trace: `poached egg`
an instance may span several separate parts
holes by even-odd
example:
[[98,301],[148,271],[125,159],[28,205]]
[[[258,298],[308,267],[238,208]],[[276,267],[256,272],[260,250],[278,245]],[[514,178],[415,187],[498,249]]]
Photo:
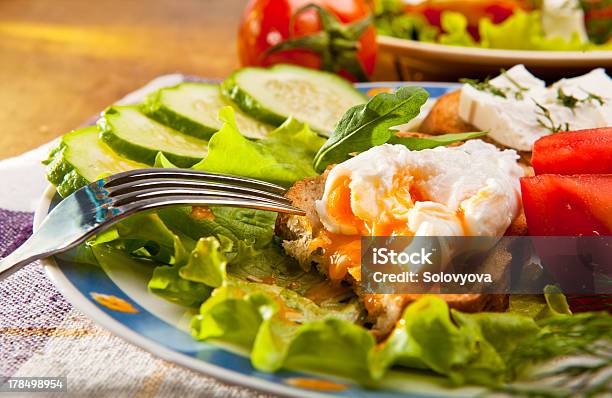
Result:
[[523,169],[517,164],[518,154],[513,150],[500,150],[493,145],[479,140],[471,140],[459,146],[412,151],[401,145],[383,145],[372,148],[332,168],[327,178],[322,199],[315,202],[316,210],[325,230],[324,242],[319,242],[330,259],[329,275],[331,279],[342,279],[347,271],[356,279],[360,280],[360,236],[492,236],[501,237],[521,210],[519,177],[523,176]]

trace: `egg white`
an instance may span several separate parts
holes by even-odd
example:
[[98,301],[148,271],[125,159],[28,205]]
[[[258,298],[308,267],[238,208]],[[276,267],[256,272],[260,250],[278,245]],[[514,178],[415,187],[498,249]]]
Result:
[[[462,145],[453,147],[440,147],[419,151],[412,151],[401,145],[383,145],[372,148],[334,167],[329,173],[322,199],[316,202],[316,208],[321,221],[326,229],[332,233],[350,235],[364,234],[355,225],[338,219],[328,204],[330,193],[343,179],[349,178],[350,206],[355,217],[368,225],[390,223],[402,226],[401,230],[393,234],[425,236],[502,236],[521,209],[519,177],[523,176],[523,169],[517,165],[518,154],[513,150],[500,150],[493,145],[479,140],[471,140]],[[398,181],[410,187],[398,193]],[[420,199],[407,193],[413,189],[419,193]]]

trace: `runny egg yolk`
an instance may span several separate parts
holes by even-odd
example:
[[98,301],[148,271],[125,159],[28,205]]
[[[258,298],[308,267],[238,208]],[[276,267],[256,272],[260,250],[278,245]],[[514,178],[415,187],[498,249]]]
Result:
[[360,219],[355,216],[351,206],[351,191],[349,186],[350,182],[350,177],[344,177],[339,179],[331,189],[328,197],[327,208],[330,214],[332,214],[335,219],[344,224],[351,225],[355,227],[363,235],[366,230],[366,224]]
[[331,280],[342,280],[346,275],[348,271],[356,280],[360,280],[361,249],[361,236],[383,236],[412,235],[406,223],[405,213],[413,206],[415,200],[425,200],[424,196],[413,183],[413,176],[403,173],[399,173],[394,176],[392,188],[389,194],[399,205],[388,211],[384,211],[374,220],[363,219],[354,214],[351,203],[350,177],[346,176],[338,179],[328,194],[327,209],[329,215],[342,224],[353,226],[360,233],[356,235],[348,235],[336,234],[325,230],[315,244],[323,248],[325,254],[329,259],[329,265],[328,273]]
[[[386,209],[383,203],[378,203],[378,209],[382,209],[375,219],[357,216],[352,208],[351,201],[350,177],[346,176],[339,179],[330,190],[327,203],[328,214],[341,224],[354,226],[361,236],[380,236],[411,235],[406,222],[406,212],[414,206],[414,202],[427,200],[414,183],[414,177],[405,173],[398,173],[393,178],[393,183],[388,196],[396,205],[390,209]],[[355,199],[360,200],[356,195]]]

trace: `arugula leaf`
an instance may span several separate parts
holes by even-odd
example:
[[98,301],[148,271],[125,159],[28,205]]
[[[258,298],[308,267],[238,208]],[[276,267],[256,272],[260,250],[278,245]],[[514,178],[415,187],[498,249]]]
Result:
[[387,143],[394,144],[400,144],[405,146],[411,150],[421,150],[434,148],[440,146],[444,146],[455,143],[485,136],[488,132],[471,132],[467,133],[459,133],[449,134],[427,137],[403,137],[393,136]]
[[364,151],[374,146],[382,145],[388,141],[394,133],[390,128],[407,122],[418,115],[421,107],[427,100],[428,94],[422,87],[402,87],[394,93],[382,93],[373,97],[365,104],[355,106],[346,112],[336,126],[335,130],[316,155],[314,161],[314,167],[317,172],[322,172],[328,165],[341,162],[348,159],[351,153]]
[[313,176],[317,174],[312,166],[312,159],[325,140],[312,132],[308,126],[292,118],[287,119],[284,123],[265,138],[258,141],[251,141],[241,135],[236,124],[233,108],[228,106],[221,109],[219,116],[225,123],[221,129],[213,135],[209,142],[208,154],[202,161],[193,166],[194,169],[220,173],[231,174],[260,179],[286,186],[291,186],[294,182],[309,176]]

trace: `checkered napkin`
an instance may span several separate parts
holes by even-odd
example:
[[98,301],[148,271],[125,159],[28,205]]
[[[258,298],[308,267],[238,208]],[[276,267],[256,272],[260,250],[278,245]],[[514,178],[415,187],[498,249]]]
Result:
[[[225,384],[157,358],[102,329],[72,306],[58,291],[46,276],[40,264],[36,261],[0,282],[0,377],[67,377],[67,395],[77,397],[91,396],[100,397],[191,397],[243,397],[262,396],[255,391]],[[0,193],[0,257],[4,257],[21,245],[32,233],[33,212],[46,186],[44,167],[40,164],[52,143],[18,157],[0,161],[0,179],[2,186]],[[176,84],[185,79],[180,75],[168,75],[155,80],[144,88],[123,99],[122,103],[137,102],[145,93],[158,87]],[[41,398],[42,393],[32,393]]]

